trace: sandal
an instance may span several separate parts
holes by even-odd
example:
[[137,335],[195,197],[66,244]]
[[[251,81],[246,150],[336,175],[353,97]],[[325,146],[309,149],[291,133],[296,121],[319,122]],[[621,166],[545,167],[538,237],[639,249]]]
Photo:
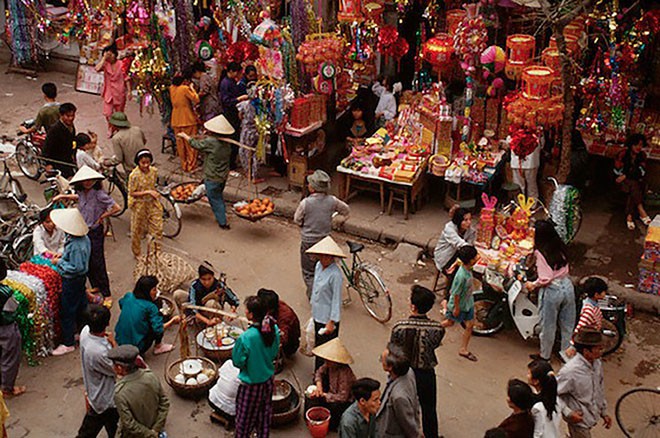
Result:
[[649,216],[648,216],[641,218],[642,223],[646,226],[648,227],[651,223],[651,220]]
[[627,228],[632,231],[633,230],[635,229],[635,223],[632,221],[627,221]]
[[161,344],[153,350],[154,355],[158,355],[170,352],[175,348],[172,344]]
[[459,356],[460,356],[474,362],[477,362],[478,360],[476,356],[471,352],[465,353],[460,353],[459,351]]
[[2,392],[4,397],[14,397],[19,396],[25,393],[26,391],[26,387],[24,386],[14,386],[13,390],[11,391],[7,391],[3,390]]

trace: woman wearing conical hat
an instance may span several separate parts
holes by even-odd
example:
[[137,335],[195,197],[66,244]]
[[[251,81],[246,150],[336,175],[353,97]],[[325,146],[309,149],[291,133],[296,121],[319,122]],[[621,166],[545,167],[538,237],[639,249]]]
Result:
[[[311,311],[315,327],[315,345],[321,345],[338,336],[341,313],[343,282],[344,278],[341,270],[335,262],[337,258],[346,258],[345,254],[331,237],[327,236],[315,245],[308,249],[307,253],[313,255],[317,258],[314,275],[311,298]],[[315,363],[315,371],[323,364],[323,360],[317,357]]]
[[313,406],[324,406],[331,411],[330,429],[335,430],[339,425],[343,413],[353,401],[351,388],[356,378],[350,366],[353,362],[352,357],[339,338],[335,338],[315,348],[311,352],[318,358],[322,359],[326,362],[315,372],[314,379],[316,389],[310,396],[311,400],[306,404],[306,409]]

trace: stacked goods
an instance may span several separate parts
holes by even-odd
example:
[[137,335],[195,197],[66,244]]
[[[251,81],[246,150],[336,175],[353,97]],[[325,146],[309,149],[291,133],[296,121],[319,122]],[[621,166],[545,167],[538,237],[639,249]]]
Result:
[[302,130],[318,122],[325,122],[327,118],[325,100],[325,96],[316,94],[309,94],[295,99],[291,111],[289,119],[289,123],[292,129]]
[[493,196],[489,197],[486,193],[482,193],[483,208],[480,213],[480,220],[477,232],[477,241],[481,242],[487,247],[491,247],[493,238],[495,235],[495,228],[496,224],[495,217],[495,208],[498,202],[497,198]]
[[234,211],[239,216],[253,221],[260,219],[273,213],[275,207],[273,202],[268,198],[261,199],[257,198],[249,202],[244,201],[234,204]]
[[345,45],[345,41],[336,37],[334,34],[318,34],[314,35],[308,35],[305,42],[300,45],[296,59],[303,64],[307,72],[315,72],[322,63],[329,62],[337,65],[342,58]]
[[197,182],[188,182],[176,185],[170,192],[175,201],[180,202],[192,202],[197,200],[203,196],[204,192],[204,185]]
[[639,264],[639,278],[638,291],[644,293],[656,295],[660,295],[660,215],[657,215],[649,227],[647,235],[645,240],[644,251]]

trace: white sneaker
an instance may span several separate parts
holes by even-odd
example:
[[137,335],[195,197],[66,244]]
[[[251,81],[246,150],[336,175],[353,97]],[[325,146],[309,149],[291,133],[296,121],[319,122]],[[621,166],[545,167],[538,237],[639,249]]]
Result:
[[76,350],[74,346],[67,346],[62,344],[57,347],[57,348],[53,350],[52,355],[55,356],[61,356],[72,352]]

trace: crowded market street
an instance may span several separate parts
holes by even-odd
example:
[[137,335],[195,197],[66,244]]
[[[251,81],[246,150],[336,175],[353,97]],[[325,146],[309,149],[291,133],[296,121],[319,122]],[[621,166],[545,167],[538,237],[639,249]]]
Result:
[[[275,290],[297,313],[302,324],[309,318],[310,309],[300,271],[300,228],[285,218],[270,217],[254,223],[229,215],[231,230],[219,229],[207,204],[182,205],[183,228],[176,239],[163,239],[163,250],[180,256],[195,267],[206,260],[226,275],[228,283],[241,300],[263,287]],[[469,362],[455,354],[461,339],[461,330],[449,329],[437,353],[438,403],[439,432],[446,438],[481,437],[485,430],[498,425],[510,412],[506,391],[507,381],[514,377],[526,380],[528,355],[537,351],[537,340],[524,341],[515,330],[507,329],[491,337],[474,337],[470,347],[479,358],[479,362]],[[369,316],[352,290],[353,303],[343,308],[341,338],[354,359],[353,370],[357,377],[371,377],[383,383],[387,380],[379,359],[395,322],[408,316],[410,287],[416,284],[432,287],[435,273],[431,262],[418,263],[414,252],[406,255],[390,246],[341,233],[333,233],[334,238],[344,249],[346,240],[356,240],[366,245],[363,258],[377,265],[392,297],[393,313],[389,323],[380,324]],[[69,437],[75,434],[86,411],[79,350],[65,356],[41,358],[38,366],[21,365],[17,383],[27,386],[27,394],[6,401],[11,414],[6,423],[8,437]],[[621,348],[604,360],[605,394],[612,417],[617,398],[632,387],[658,385],[660,354],[660,322],[657,316],[636,311],[627,321],[628,332]],[[60,102],[73,101],[78,107],[76,125],[80,131],[92,130],[98,132],[101,149],[106,148],[105,121],[101,116],[99,96],[74,92],[69,74],[41,73],[37,81],[30,80],[21,75],[3,75],[0,88],[0,134],[13,134],[20,122],[31,117],[41,104],[38,84],[50,80],[60,84]],[[179,357],[176,325],[165,330],[164,342],[176,344],[172,353],[156,356],[148,352],[144,359],[160,380],[171,403],[165,430],[170,438],[186,438],[233,435],[223,428],[210,422],[208,400],[191,401],[178,397],[164,381],[164,367]],[[114,327],[119,314],[118,300],[134,286],[131,242],[128,236],[130,210],[120,217],[111,219],[113,235],[105,240],[106,261],[114,300],[110,327]],[[126,111],[131,121],[142,127],[161,173],[169,173],[174,166],[160,150],[161,126],[157,115],[139,115],[135,104],[129,104]],[[287,362],[280,376],[298,382],[303,389],[312,382],[313,360],[298,353]],[[272,437],[302,437],[308,434],[303,418],[287,426],[272,430]],[[20,175],[20,180],[31,201],[43,204],[42,187]],[[600,424],[594,431],[594,436],[606,438],[623,436],[616,426],[607,431]],[[447,217],[437,218],[433,235],[438,236]],[[429,314],[432,319],[442,319],[437,306]],[[414,227],[418,215],[400,227]],[[580,265],[580,274],[588,275],[589,266]],[[555,371],[562,364],[554,357]],[[360,217],[359,205],[352,214]]]

